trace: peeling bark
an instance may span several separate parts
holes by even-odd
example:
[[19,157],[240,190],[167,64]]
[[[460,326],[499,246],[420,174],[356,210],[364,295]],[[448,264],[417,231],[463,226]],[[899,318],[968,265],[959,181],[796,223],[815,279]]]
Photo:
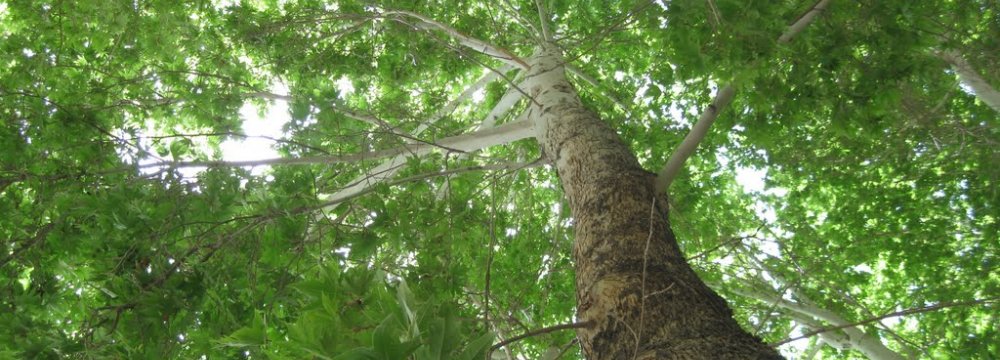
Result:
[[634,155],[613,129],[584,107],[575,90],[566,79],[562,58],[555,46],[548,46],[537,52],[528,62],[531,66],[525,79],[525,87],[534,100],[529,110],[529,119],[535,122],[536,137],[546,156],[556,168],[573,215],[575,224],[574,254],[579,322],[591,322],[593,326],[577,329],[577,335],[587,359],[781,359],[776,351],[740,328],[725,301],[705,285],[686,262],[668,224],[665,197],[656,197],[654,190],[654,174],[642,169]]

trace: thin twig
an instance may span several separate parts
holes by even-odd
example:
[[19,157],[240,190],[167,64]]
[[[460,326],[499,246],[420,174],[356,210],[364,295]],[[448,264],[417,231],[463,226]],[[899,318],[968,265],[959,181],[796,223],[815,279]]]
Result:
[[496,176],[492,176],[491,207],[491,214],[489,222],[489,234],[490,238],[488,248],[488,254],[485,272],[484,297],[484,320],[488,327],[489,322],[491,281],[491,269],[494,258],[494,249],[497,240],[496,235]]
[[490,354],[494,351],[502,347],[529,337],[550,333],[555,331],[567,329],[584,328],[592,326],[594,321],[590,320],[587,321],[563,324],[543,328],[531,331],[508,339],[494,345],[490,349]]
[[656,197],[653,196],[650,208],[648,237],[646,241],[644,250],[641,283],[640,315],[639,320],[639,329],[633,353],[633,360],[637,357],[643,331],[644,331],[644,316],[646,293],[646,284],[647,268],[649,247],[653,234],[653,229]]

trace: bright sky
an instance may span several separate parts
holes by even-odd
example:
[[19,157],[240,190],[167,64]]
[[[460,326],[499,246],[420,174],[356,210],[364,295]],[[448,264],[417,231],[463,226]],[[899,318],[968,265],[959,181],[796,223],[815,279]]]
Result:
[[[280,139],[283,135],[282,127],[290,120],[287,103],[283,101],[276,101],[268,107],[262,117],[256,106],[249,104],[244,104],[240,111],[240,115],[243,120],[242,130],[248,137],[243,139],[235,138],[224,141],[221,145],[223,159],[227,161],[244,161],[274,158],[280,156],[274,148],[275,142],[267,138]],[[255,175],[262,175],[265,170],[269,169],[269,166],[257,166],[250,171]]]

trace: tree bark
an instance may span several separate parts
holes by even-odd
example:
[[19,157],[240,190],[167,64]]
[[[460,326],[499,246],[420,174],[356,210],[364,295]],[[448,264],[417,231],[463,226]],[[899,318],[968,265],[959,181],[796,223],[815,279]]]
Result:
[[937,56],[950,64],[962,83],[969,87],[979,99],[994,110],[1000,113],[1000,93],[986,81],[958,51],[953,50],[936,51]]
[[591,322],[591,327],[577,329],[577,334],[586,357],[591,360],[606,359],[781,359],[776,351],[740,328],[724,300],[704,284],[685,261],[668,223],[665,197],[657,198],[654,191],[654,174],[643,169],[632,152],[611,128],[585,107],[566,78],[561,55],[555,46],[548,45],[537,51],[528,61],[530,68],[525,79],[526,90],[533,100],[528,117],[535,123],[536,137],[546,157],[555,165],[574,218],[575,232],[574,254],[578,305],[577,322]]

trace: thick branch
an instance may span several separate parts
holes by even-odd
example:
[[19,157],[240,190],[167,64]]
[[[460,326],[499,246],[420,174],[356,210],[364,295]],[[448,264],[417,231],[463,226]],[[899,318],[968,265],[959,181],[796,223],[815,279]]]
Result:
[[[511,163],[495,164],[471,166],[441,171],[410,176],[394,180],[386,183],[389,186],[393,186],[440,176],[449,176],[467,172],[476,171],[518,170],[540,166],[544,164],[543,158],[529,163]],[[340,196],[333,196],[325,200],[316,208],[327,210],[345,201],[353,199],[375,191],[376,187],[368,187],[352,193]]]
[[[697,123],[693,126],[691,131],[685,138],[657,176],[655,188],[658,193],[665,193],[683,165],[706,135],[709,128],[723,108],[731,102],[735,94],[735,90],[732,84],[728,84],[720,90],[713,101],[700,117]],[[778,43],[787,43],[813,21],[818,14],[826,9],[831,0],[820,0],[785,31],[778,39]]]
[[546,10],[543,4],[544,0],[535,0],[535,2],[539,17],[540,21],[542,37],[544,41],[549,43],[553,42],[553,37],[549,25],[549,18]]
[[965,60],[961,54],[954,50],[935,51],[935,53],[938,57],[946,61],[950,64],[962,83],[971,88],[977,97],[996,112],[1000,113],[1000,93],[976,72],[969,62]]
[[880,321],[889,318],[915,314],[929,312],[951,307],[968,306],[979,305],[988,303],[997,302],[1000,298],[985,299],[956,302],[940,303],[940,304],[908,309],[890,313],[856,322],[841,324],[814,330],[805,333],[797,337],[786,339],[771,345],[778,346],[827,332],[863,325]]
[[[730,290],[739,295],[756,299],[771,304],[779,306],[794,313],[813,318],[817,318],[835,325],[843,325],[850,323],[834,312],[820,308],[804,301],[797,302],[784,299],[777,295],[769,292],[754,290],[746,290],[735,288]],[[880,359],[903,360],[902,356],[888,348],[876,337],[852,326],[845,326],[840,328],[845,332],[852,347],[862,352],[871,359],[882,360]],[[793,317],[799,318],[805,322],[809,322],[809,318],[802,319],[793,313]]]
[[[496,70],[489,72],[473,84],[465,89],[461,94],[446,105],[437,111],[423,124],[415,130],[414,135],[416,135],[428,128],[430,124],[437,122],[441,118],[455,110],[459,104],[472,97],[475,93],[500,76],[514,69],[513,65],[506,65]],[[504,112],[510,108],[502,109]]]
[[434,143],[407,144],[391,149],[343,155],[315,156],[292,158],[278,158],[244,161],[226,161],[222,160],[178,162],[169,161],[157,162],[139,165],[139,169],[148,168],[166,167],[173,168],[202,167],[236,167],[270,165],[297,165],[347,163],[368,160],[375,160],[391,156],[406,154],[413,156],[419,156],[440,148],[450,151],[465,152],[476,150],[487,147],[511,142],[533,136],[533,122],[525,120],[506,124],[493,128],[440,139]]
[[[400,154],[371,169],[364,174],[355,179],[346,187],[331,195],[329,199],[334,200],[338,199],[349,198],[369,187],[379,183],[395,175],[398,171],[406,162],[410,154]],[[478,128],[481,130],[494,128],[495,120],[507,113],[520,96],[520,92],[510,92],[511,97],[506,96],[500,100],[483,121],[483,125]],[[418,134],[428,127],[428,124],[423,124],[414,131],[414,135]]]
[[687,159],[692,155],[699,144],[707,134],[709,129],[719,114],[733,99],[735,94],[735,90],[731,85],[727,85],[719,91],[711,103],[701,115],[690,131],[678,147],[671,155],[664,167],[659,173],[656,179],[655,190],[659,193],[665,193]]
[[818,14],[826,10],[831,0],[821,0],[799,18],[796,22],[789,26],[783,34],[778,38],[778,43],[782,44],[790,42],[792,38],[801,32],[805,27],[811,23]]

